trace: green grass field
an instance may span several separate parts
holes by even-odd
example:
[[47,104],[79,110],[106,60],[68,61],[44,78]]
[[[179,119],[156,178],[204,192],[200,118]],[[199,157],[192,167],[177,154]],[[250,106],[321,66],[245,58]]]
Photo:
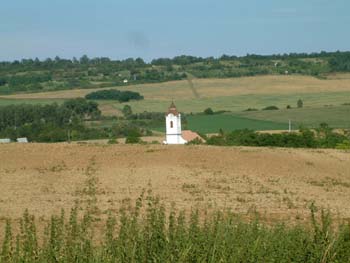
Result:
[[0,98],[0,106],[14,105],[23,104],[43,104],[41,105],[48,104],[56,103],[60,104],[64,102],[66,100],[62,99],[6,99]]
[[[322,80],[306,76],[269,76],[226,79],[195,79],[192,83],[199,94],[199,98],[194,97],[187,81],[176,81],[164,83],[136,85],[116,88],[122,90],[131,90],[139,92],[145,96],[145,100],[120,103],[113,101],[97,101],[103,114],[108,116],[121,115],[121,109],[127,104],[131,106],[134,113],[147,112],[165,112],[173,98],[180,112],[188,114],[188,128],[202,132],[216,132],[221,128],[225,130],[230,130],[246,128],[257,130],[266,130],[287,129],[288,119],[292,120],[294,130],[301,125],[314,128],[324,121],[333,127],[350,128],[350,106],[340,106],[345,103],[350,103],[350,94],[349,79],[340,74],[329,80]],[[53,92],[26,94],[17,94],[0,98],[0,106],[5,105],[25,103],[35,104],[60,103],[69,98],[83,97],[92,90],[68,90]],[[224,110],[231,111],[231,115],[217,115],[213,116],[189,115],[202,112],[209,107],[216,111]],[[304,103],[304,109],[296,109],[286,110],[287,105],[295,107],[300,98]],[[261,111],[261,109],[268,106],[276,106],[281,109],[277,111]],[[258,112],[243,112],[249,108],[257,108]],[[156,127],[157,130],[164,130],[164,127]],[[103,127],[111,125],[107,123]]]
[[[254,108],[261,109],[267,106],[274,105],[282,109],[289,105],[296,108],[297,99],[303,99],[305,107],[315,107],[319,108],[325,105],[341,106],[341,104],[350,102],[350,92],[330,92],[328,93],[315,93],[293,94],[252,94],[248,95],[226,96],[196,99],[183,97],[175,98],[176,105],[180,111],[187,113],[194,113],[203,112],[204,109],[211,107],[214,111],[227,110],[235,112],[238,111],[242,111],[248,108]],[[112,105],[116,109],[121,110],[124,105],[127,104],[131,106],[134,112],[153,111],[162,112],[166,110],[170,103],[169,101],[165,100],[146,99],[142,101],[132,101],[124,104],[108,101],[100,103]]]
[[[202,133],[217,133],[221,129],[225,131],[230,131],[243,129],[260,130],[284,130],[288,129],[288,122],[284,123],[280,123],[276,122],[252,119],[247,118],[233,115],[234,114],[217,114],[213,115],[190,115],[186,116],[187,124],[183,124],[183,129],[188,129]],[[165,132],[165,127],[155,127],[154,130],[158,131]]]
[[245,112],[235,113],[235,116],[240,116],[240,117],[258,120],[273,121],[271,122],[285,123],[291,120],[294,128],[298,128],[301,125],[308,127],[318,127],[320,123],[324,122],[335,128],[350,128],[350,106],[333,106],[329,107],[309,107],[298,109],[287,109],[267,111],[259,111]]
[[215,115],[199,115],[187,116],[187,126],[186,128],[191,130],[196,131],[203,133],[217,133],[221,128],[225,131],[230,131],[243,129],[260,130],[284,130],[288,129],[288,123],[281,123],[270,121],[260,120],[256,120],[243,117],[236,116],[229,114],[219,114]]

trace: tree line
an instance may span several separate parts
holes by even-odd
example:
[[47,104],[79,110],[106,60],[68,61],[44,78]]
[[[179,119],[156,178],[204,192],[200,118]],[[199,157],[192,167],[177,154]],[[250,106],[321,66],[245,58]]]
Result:
[[320,77],[332,72],[350,72],[350,52],[338,52],[302,53],[281,54],[264,56],[251,54],[242,57],[225,55],[216,58],[212,57],[178,56],[171,58],[159,58],[147,63],[142,58],[119,60],[114,60],[104,57],[90,58],[85,55],[80,58],[66,59],[58,57],[43,60],[35,59],[25,59],[8,62],[0,62],[0,93],[5,94],[20,92],[44,91],[80,88],[96,88],[127,85],[131,84],[152,83],[186,79],[189,74],[198,78],[223,78],[275,74],[299,74]]
[[219,134],[207,138],[206,142],[208,145],[229,146],[255,146],[280,147],[303,148],[337,148],[338,146],[345,145],[350,141],[350,134],[341,134],[335,131],[324,122],[320,127],[314,130],[303,128],[301,128],[299,132],[283,133],[278,133],[274,134],[268,133],[263,133],[250,130],[238,130],[230,132],[225,132],[221,130]]
[[110,90],[103,90],[92,92],[86,95],[85,98],[91,100],[116,100],[120,102],[127,102],[131,100],[140,100],[144,99],[144,97],[140,95],[140,93],[132,91],[123,91],[112,89],[108,89]]
[[55,103],[46,105],[32,105],[28,104],[1,106],[0,109],[0,136],[13,139],[14,140],[19,137],[27,137],[29,141],[48,142],[52,142],[65,141],[69,140],[69,135],[73,136],[78,139],[88,139],[91,137],[98,137],[104,135],[96,130],[86,128],[83,121],[87,119],[96,119],[100,117],[101,113],[98,107],[97,103],[84,100],[86,99],[75,99],[73,100],[69,100],[60,105]]

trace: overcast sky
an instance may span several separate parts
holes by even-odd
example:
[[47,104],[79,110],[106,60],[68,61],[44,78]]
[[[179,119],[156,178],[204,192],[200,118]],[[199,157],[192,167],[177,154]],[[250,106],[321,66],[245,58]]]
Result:
[[89,57],[106,56],[116,59],[132,57],[141,57],[147,60],[160,57],[171,57],[182,54],[200,56],[219,56],[225,53],[231,55],[286,53],[295,52],[311,52],[343,50],[350,50],[350,0],[228,0],[74,0],[0,0],[0,60],[11,60],[25,58],[44,58],[58,56],[66,58],[79,57],[86,53]]

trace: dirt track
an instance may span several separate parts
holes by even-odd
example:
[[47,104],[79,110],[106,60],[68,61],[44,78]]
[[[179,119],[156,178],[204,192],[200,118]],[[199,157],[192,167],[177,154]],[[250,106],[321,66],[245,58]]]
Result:
[[137,145],[133,146],[121,145],[35,144],[9,144],[0,146],[0,219],[11,218],[16,219],[21,216],[25,208],[38,217],[46,217],[54,213],[58,213],[61,208],[70,208],[84,186],[87,168],[98,177],[98,192],[99,206],[102,211],[112,207],[117,209],[124,198],[135,199],[143,189],[151,185],[154,193],[158,194],[167,205],[175,201],[178,208],[211,207],[229,208],[238,213],[244,214],[255,209],[273,220],[308,220],[309,216],[308,206],[314,201],[316,205],[331,209],[332,213],[343,219],[350,218],[350,153],[333,150],[322,150],[214,147],[206,146],[185,146]]

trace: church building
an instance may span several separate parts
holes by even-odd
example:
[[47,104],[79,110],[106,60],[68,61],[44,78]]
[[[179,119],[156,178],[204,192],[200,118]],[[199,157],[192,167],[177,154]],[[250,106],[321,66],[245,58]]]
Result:
[[167,144],[185,144],[193,140],[198,139],[202,141],[204,140],[196,133],[189,130],[182,131],[181,124],[181,115],[178,111],[174,103],[175,102],[172,102],[165,117],[166,119],[166,140],[162,143]]

